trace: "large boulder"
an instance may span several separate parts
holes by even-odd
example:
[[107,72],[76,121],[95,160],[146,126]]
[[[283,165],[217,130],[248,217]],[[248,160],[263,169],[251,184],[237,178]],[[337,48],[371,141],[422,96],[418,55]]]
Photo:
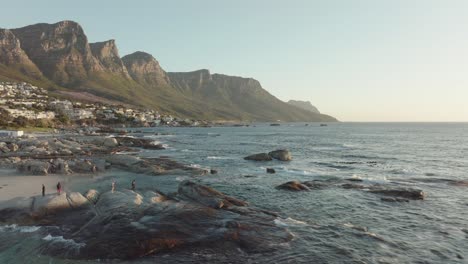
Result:
[[425,198],[426,194],[422,190],[409,188],[390,188],[378,186],[369,189],[369,192],[383,195],[388,196],[404,198],[415,200],[422,200]]
[[107,139],[106,137],[103,143],[104,146],[107,147],[115,147],[119,145],[118,141],[114,138],[112,137],[108,137]]
[[293,191],[306,191],[311,190],[306,185],[298,181],[290,181],[275,187],[278,189]]
[[88,160],[78,160],[69,164],[70,167],[73,172],[82,173],[93,173],[97,172],[97,167],[92,161]]
[[14,152],[18,151],[19,147],[16,143],[11,143],[7,145],[9,146],[7,147],[11,150],[10,151]]
[[168,198],[163,194],[160,192],[148,191],[146,192],[145,192],[144,196],[147,200],[147,202],[152,203],[160,203],[168,200]]
[[244,160],[261,161],[271,161],[272,159],[272,158],[269,154],[265,153],[257,153],[259,154],[255,154],[245,157],[244,156]]
[[186,181],[180,184],[178,194],[170,199],[158,192],[148,191],[141,194],[128,190],[110,191],[103,193],[94,207],[90,206],[89,200],[79,194],[49,195],[45,197],[36,197],[34,202],[27,200],[6,203],[0,203],[0,219],[10,223],[12,218],[15,223],[33,225],[44,224],[57,226],[56,235],[80,244],[79,250],[71,251],[68,243],[58,243],[52,247],[45,247],[41,253],[53,256],[60,256],[75,259],[89,260],[100,259],[112,261],[119,259],[134,259],[172,249],[187,250],[189,254],[197,251],[197,247],[201,245],[216,253],[236,252],[235,257],[239,249],[246,252],[259,253],[269,252],[292,240],[294,236],[285,228],[276,224],[277,215],[265,210],[249,207],[246,202],[228,196],[209,187]]
[[17,169],[20,172],[29,174],[34,175],[47,175],[49,171],[50,165],[48,162],[46,162],[38,160],[27,160],[18,164]]
[[0,142],[0,153],[6,153],[10,152],[10,148],[8,148],[7,143],[3,142]]
[[140,158],[135,156],[127,155],[110,155],[106,157],[106,161],[113,166],[136,173],[151,175],[161,175],[169,173],[189,173],[193,175],[203,175],[207,173],[207,171],[203,169],[190,166],[182,164],[178,162],[165,157],[155,158]]
[[65,193],[67,192],[62,192],[60,195],[52,194],[44,196],[37,196],[34,201],[32,210],[32,214],[38,217],[42,217],[45,215],[61,211],[66,210],[76,209],[81,207],[90,205],[89,201],[82,195],[77,192]]
[[91,189],[87,191],[84,196],[92,203],[95,204],[98,202],[100,194],[97,190],[93,189]]
[[202,185],[200,185],[190,181],[184,181],[179,184],[178,194],[189,199],[210,207],[215,208],[227,208],[231,206],[247,206],[248,204],[247,202],[234,198],[225,195],[209,187]]
[[276,150],[268,153],[268,155],[275,159],[282,161],[290,161],[292,160],[292,156],[289,150],[283,149],[279,150]]
[[59,158],[52,161],[50,166],[49,171],[50,173],[63,174],[70,174],[73,172],[69,167],[68,162],[64,160]]
[[134,210],[138,208],[144,208],[139,206],[143,204],[143,196],[133,191],[125,189],[120,189],[117,191],[112,192],[110,191],[106,192],[100,195],[98,202],[96,204],[96,208],[102,213],[115,213],[119,212],[123,210]]
[[146,138],[128,137],[124,137],[120,136],[121,137],[115,137],[115,138],[121,146],[133,147],[137,147],[147,149],[161,150],[166,148],[161,144],[157,143],[156,144],[153,140]]
[[36,148],[32,150],[31,149],[31,154],[36,155],[40,155],[38,156],[45,155],[50,155],[50,153],[46,148],[42,147],[37,147],[39,148]]

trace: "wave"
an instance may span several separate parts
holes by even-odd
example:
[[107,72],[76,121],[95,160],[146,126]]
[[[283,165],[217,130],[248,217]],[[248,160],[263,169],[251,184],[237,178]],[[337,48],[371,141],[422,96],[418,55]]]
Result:
[[0,232],[15,232],[26,233],[30,233],[38,231],[41,227],[37,226],[19,226],[15,224],[10,225],[0,226]]
[[232,159],[234,158],[228,157],[212,156],[208,156],[207,159],[220,160],[225,160]]
[[280,169],[284,170],[286,172],[291,174],[306,175],[314,175],[318,173],[315,171],[306,170],[298,169],[289,169],[285,167],[280,167]]
[[299,226],[304,226],[308,225],[306,222],[298,220],[289,217],[287,218],[276,218],[274,221],[274,223],[278,226],[282,227]]
[[64,236],[53,236],[49,234],[43,238],[42,239],[46,241],[48,241],[52,243],[56,243],[63,244],[70,247],[76,248],[80,248],[85,246],[87,244],[83,243],[80,243],[76,242],[72,239],[66,239],[62,237]]

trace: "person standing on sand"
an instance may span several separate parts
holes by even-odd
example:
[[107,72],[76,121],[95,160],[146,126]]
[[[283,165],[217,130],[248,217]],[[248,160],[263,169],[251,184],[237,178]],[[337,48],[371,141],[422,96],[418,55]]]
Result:
[[116,184],[114,179],[112,182],[112,186],[111,184],[112,188],[112,194],[115,190],[115,188]]
[[45,186],[46,185],[42,184],[42,195],[44,198],[45,194]]
[[61,184],[62,183],[58,182],[57,187],[57,192],[59,196],[61,193]]
[[136,185],[136,183],[134,179],[131,184],[132,191],[135,191]]

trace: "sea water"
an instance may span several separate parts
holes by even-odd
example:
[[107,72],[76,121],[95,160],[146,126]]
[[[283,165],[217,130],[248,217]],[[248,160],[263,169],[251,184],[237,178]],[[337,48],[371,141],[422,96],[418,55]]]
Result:
[[[116,180],[119,188],[128,185],[131,179],[137,179],[137,186],[145,186],[167,192],[175,191],[179,182],[187,178],[210,186],[229,195],[248,201],[251,205],[278,212],[280,216],[275,220],[275,224],[289,229],[295,237],[292,241],[279,246],[276,251],[265,254],[248,254],[241,249],[237,252],[217,252],[207,248],[167,252],[131,261],[112,261],[112,263],[182,263],[200,262],[213,263],[468,263],[468,187],[448,184],[452,181],[468,180],[468,123],[331,123],[324,127],[314,123],[290,123],[277,126],[266,124],[253,124],[248,127],[178,128],[138,128],[145,137],[151,138],[166,145],[167,150],[145,150],[138,155],[149,157],[167,156],[195,167],[216,169],[220,173],[194,178],[184,175],[171,175],[156,177],[118,172],[99,179],[88,185],[110,185],[111,180]],[[54,235],[54,227],[20,227],[11,225],[0,227],[0,263],[105,263],[105,260],[78,261],[70,259],[58,259],[42,254],[42,248],[64,243],[71,253],[79,249],[82,244]],[[351,189],[331,188],[306,192],[292,192],[274,189],[276,185],[292,180],[306,181],[315,179],[348,178],[361,178],[368,183],[398,184],[403,186],[421,189],[427,194],[427,199],[400,203],[390,203],[381,201],[378,195]],[[255,162],[242,160],[246,155],[286,148],[292,152],[293,158],[292,162]],[[74,187],[80,192],[92,187],[82,184]],[[276,169],[275,175],[265,173],[266,167]]]

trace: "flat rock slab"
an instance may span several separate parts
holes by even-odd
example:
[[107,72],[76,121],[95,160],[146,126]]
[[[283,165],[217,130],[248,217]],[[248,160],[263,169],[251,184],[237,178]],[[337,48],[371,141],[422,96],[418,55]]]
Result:
[[[72,241],[79,246],[78,250],[70,252],[66,245],[43,246],[43,253],[71,259],[133,259],[168,250],[187,250],[201,246],[222,252],[240,248],[247,252],[266,252],[274,250],[280,245],[292,240],[293,236],[287,229],[276,225],[274,221],[278,217],[275,213],[249,206],[247,202],[226,195],[212,188],[189,181],[180,182],[177,194],[172,199],[159,192],[150,190],[139,193],[127,190],[102,193],[98,198],[94,195],[91,199],[97,199],[96,205],[91,207],[87,198],[77,193],[65,194],[45,197],[38,203],[32,206],[34,199],[22,199],[0,204],[0,215],[16,213],[15,223],[53,226],[57,226],[61,236],[68,241]],[[48,213],[31,215],[42,208],[46,208]],[[9,218],[0,218],[2,222],[9,223]],[[88,194],[95,193],[88,190]]]

